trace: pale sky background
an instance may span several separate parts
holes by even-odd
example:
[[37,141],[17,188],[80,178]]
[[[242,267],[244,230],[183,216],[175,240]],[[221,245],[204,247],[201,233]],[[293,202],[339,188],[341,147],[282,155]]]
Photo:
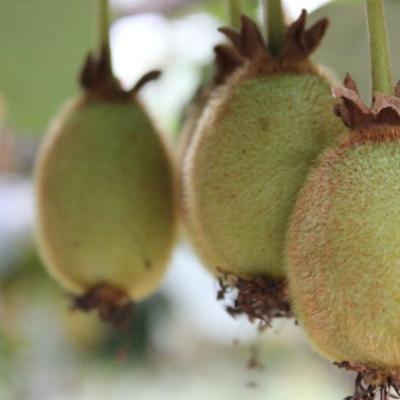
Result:
[[328,2],[330,0],[283,0],[283,2],[286,8],[288,13],[290,14],[292,18],[294,18],[299,15],[300,11],[304,8],[306,9],[310,12],[324,4]]
[[[302,8],[306,8],[309,11],[311,11],[323,4],[328,2],[330,0],[283,0],[289,14],[293,17],[299,14]],[[117,6],[123,7],[128,5],[132,5],[133,3],[142,4],[150,0],[113,0],[113,3]]]

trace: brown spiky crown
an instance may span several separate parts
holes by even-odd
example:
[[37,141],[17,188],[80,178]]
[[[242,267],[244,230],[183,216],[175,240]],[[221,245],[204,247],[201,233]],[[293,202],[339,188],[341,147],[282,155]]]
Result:
[[356,83],[348,73],[344,80],[344,87],[334,88],[333,93],[337,100],[337,104],[335,108],[336,113],[343,121],[346,126],[354,130],[358,130],[379,125],[400,125],[400,81],[396,86],[394,91],[396,95],[392,96],[385,95],[381,93],[374,93],[372,106],[368,107],[363,101],[360,96]]
[[316,73],[317,71],[309,59],[309,57],[318,47],[323,37],[328,26],[328,19],[324,18],[315,23],[311,28],[306,29],[307,12],[303,10],[299,18],[287,28],[281,53],[275,56],[271,54],[260,30],[256,24],[251,19],[246,16],[242,16],[241,21],[242,23],[240,31],[227,27],[218,29],[229,39],[230,44],[222,44],[215,47],[217,72],[215,78],[215,83],[218,84],[224,83],[228,77],[240,67],[249,62],[252,73],[256,75],[287,72],[302,73]]
[[122,88],[119,81],[113,76],[110,58],[110,52],[107,47],[103,47],[98,54],[94,54],[90,53],[87,57],[80,74],[80,82],[81,86],[85,91],[86,97],[93,99],[104,100],[128,100],[134,98],[140,90],[146,83],[159,78],[161,72],[157,70],[151,71],[140,78],[133,88],[127,91]]

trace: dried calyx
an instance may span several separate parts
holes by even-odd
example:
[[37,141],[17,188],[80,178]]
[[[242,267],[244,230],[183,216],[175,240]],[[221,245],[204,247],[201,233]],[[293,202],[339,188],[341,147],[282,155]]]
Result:
[[127,326],[132,319],[133,316],[134,306],[132,302],[123,290],[113,287],[106,283],[98,285],[83,295],[74,298],[72,307],[81,311],[89,312],[93,310],[97,311],[100,318],[104,321],[118,328],[123,328]]
[[353,364],[346,362],[338,362],[334,364],[339,368],[345,369],[345,370],[358,373],[355,382],[354,395],[345,398],[344,400],[374,400],[378,394],[380,399],[381,400],[397,399],[400,398],[400,374],[388,374],[383,372],[378,369],[370,368],[361,365]]
[[371,108],[367,106],[360,97],[358,89],[356,84],[349,74],[344,78],[344,87],[333,89],[334,96],[338,99],[338,103],[335,108],[336,114],[341,117],[346,126],[354,130],[386,124],[393,125],[400,125],[400,81],[395,88],[395,96],[390,96],[379,93],[374,93],[373,99]]
[[103,46],[97,55],[91,53],[88,55],[80,74],[80,81],[81,87],[85,90],[86,95],[89,99],[106,100],[117,100],[128,101],[135,97],[142,87],[147,83],[160,77],[161,72],[157,70],[151,71],[142,76],[133,88],[127,91],[122,88],[118,80],[117,80],[112,72],[109,50],[107,46]]
[[328,26],[328,19],[324,18],[317,22],[307,30],[306,25],[307,12],[303,10],[299,18],[288,27],[281,53],[276,56],[271,54],[257,25],[248,17],[242,15],[242,26],[240,32],[228,27],[219,29],[230,40],[230,44],[219,45],[215,47],[217,71],[215,78],[216,83],[224,82],[235,70],[250,61],[252,70],[255,75],[260,74],[267,74],[287,72],[302,73],[315,73],[316,69],[309,59],[310,54],[314,52],[319,45],[323,37]]
[[233,295],[233,299],[231,304],[226,305],[226,310],[232,317],[236,317],[240,315],[246,315],[251,322],[257,323],[260,330],[270,327],[271,323],[274,318],[291,318],[293,315],[288,298],[288,290],[286,281],[281,279],[275,279],[259,276],[253,279],[247,279],[241,278],[229,273],[221,271],[218,280],[220,287],[217,296],[217,300],[231,300],[230,297],[233,291],[238,292]]

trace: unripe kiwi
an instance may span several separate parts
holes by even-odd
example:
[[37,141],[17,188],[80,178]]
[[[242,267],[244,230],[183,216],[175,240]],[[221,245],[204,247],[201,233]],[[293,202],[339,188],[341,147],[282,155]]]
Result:
[[234,314],[244,310],[251,318],[280,315],[270,310],[271,306],[279,309],[279,301],[255,311],[246,299],[255,298],[254,307],[269,290],[282,299],[282,307],[287,308],[285,284],[284,255],[285,237],[289,218],[296,196],[317,156],[339,134],[346,130],[332,113],[333,105],[330,83],[320,68],[309,61],[308,57],[318,45],[327,27],[327,20],[322,20],[305,31],[305,11],[298,20],[288,29],[282,54],[272,57],[257,27],[248,17],[242,17],[242,28],[240,33],[228,28],[221,29],[232,41],[234,49],[225,55],[226,65],[237,65],[240,57],[241,63],[221,87],[215,90],[199,122],[184,160],[183,171],[183,210],[188,233],[204,263],[217,276],[228,274],[235,277],[233,285],[240,288],[236,308],[229,310]]
[[116,81],[109,77],[104,67],[104,61],[90,58],[82,75],[82,81],[85,91],[82,96],[68,104],[53,123],[40,153],[36,168],[37,222],[37,234],[39,247],[49,273],[70,293],[77,297],[76,305],[85,309],[98,307],[103,318],[111,319],[128,306],[130,301],[137,301],[151,294],[159,285],[174,243],[176,224],[174,198],[173,169],[164,143],[135,95],[143,84],[159,75],[153,73],[145,76],[131,92],[124,92]]
[[369,109],[362,103],[353,80],[347,76],[344,89],[336,90],[336,94],[343,99],[337,110],[352,131],[340,139],[337,144],[322,155],[316,167],[310,175],[298,198],[292,217],[288,234],[287,259],[290,292],[294,305],[295,314],[318,351],[341,366],[362,373],[362,377],[367,384],[387,390],[396,380],[399,385],[400,359],[400,336],[398,327],[400,310],[400,295],[398,290],[400,249],[400,99],[376,94],[373,107]]

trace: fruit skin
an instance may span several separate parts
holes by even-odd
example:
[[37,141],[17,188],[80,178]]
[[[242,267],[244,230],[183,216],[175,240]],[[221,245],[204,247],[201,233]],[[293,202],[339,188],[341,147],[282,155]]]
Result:
[[[336,136],[345,131],[341,122],[332,114],[333,102],[330,91],[330,84],[319,71],[317,67],[306,61],[281,63],[263,59],[265,50],[253,49],[254,59],[248,61],[229,78],[226,84],[215,91],[198,124],[184,161],[183,172],[183,212],[189,236],[207,267],[217,275],[221,270],[245,278],[261,275],[281,279],[285,277],[283,257],[288,219],[297,194],[318,154],[331,143]],[[251,45],[263,39],[255,31],[246,37],[252,37]],[[259,42],[259,48],[263,48],[264,43]]]
[[139,103],[120,99],[98,99],[85,96],[69,104],[54,122],[40,153],[36,169],[37,225],[37,236],[39,248],[49,272],[67,291],[75,295],[82,295],[98,284],[105,283],[123,290],[134,301],[150,295],[158,286],[162,277],[174,243],[176,226],[174,188],[172,167],[165,147],[152,124]]
[[400,127],[378,127],[365,135],[361,143],[354,143],[354,137],[345,137],[339,146],[325,153],[303,189],[294,212],[288,238],[288,268],[290,291],[296,313],[315,346],[330,359],[339,361],[348,360],[357,364],[368,365],[375,368],[400,368],[400,335],[398,331],[400,295],[396,283],[400,277],[398,262],[400,255],[400,186],[398,176],[400,169]]

